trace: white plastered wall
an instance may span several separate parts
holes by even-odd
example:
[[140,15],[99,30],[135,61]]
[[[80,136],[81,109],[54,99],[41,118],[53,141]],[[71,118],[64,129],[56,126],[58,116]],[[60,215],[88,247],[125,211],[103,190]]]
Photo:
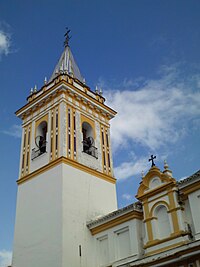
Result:
[[[92,236],[86,225],[86,222],[100,215],[104,215],[117,209],[116,193],[115,184],[111,183],[87,173],[69,166],[67,165],[63,165],[63,247],[64,251],[63,256],[63,266],[70,266],[77,267],[81,266],[94,267],[95,255],[90,251],[93,247],[92,242]],[[79,255],[79,246],[81,246],[82,256]]]
[[199,217],[200,211],[200,190],[196,190],[196,191],[189,194],[188,196],[190,208],[194,225],[194,229],[195,239],[200,239],[200,215]]
[[62,186],[61,165],[49,170],[26,182],[18,186],[17,203],[17,207],[15,229],[13,259],[12,266],[15,267],[33,267],[37,266],[50,267],[61,267],[62,243],[62,199]]
[[[101,263],[102,259],[100,259],[99,243],[102,238],[108,238],[108,251],[109,253],[108,262],[105,263],[105,266],[108,266],[117,262],[123,263],[124,260],[127,261],[126,257],[130,257],[132,260],[140,257],[142,252],[141,240],[142,231],[141,227],[142,222],[138,219],[134,219],[111,228],[95,235],[93,237],[92,255],[96,255],[93,266],[102,266]],[[125,234],[123,238],[119,238],[121,234]],[[124,251],[120,251],[121,248]],[[114,266],[116,265],[111,265]]]

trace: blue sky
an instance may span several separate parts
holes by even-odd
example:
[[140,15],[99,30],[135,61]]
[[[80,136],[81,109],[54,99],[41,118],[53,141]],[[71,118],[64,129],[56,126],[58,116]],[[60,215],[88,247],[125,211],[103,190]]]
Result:
[[200,18],[200,2],[196,0],[161,0],[123,0],[95,1],[42,0],[17,1],[5,0],[0,2],[0,75],[1,87],[0,110],[0,143],[1,151],[0,174],[1,183],[0,190],[0,267],[4,267],[9,261],[12,249],[14,229],[15,212],[18,171],[20,142],[20,122],[13,113],[24,104],[31,88],[37,83],[38,88],[42,85],[45,75],[49,78],[63,49],[63,37],[66,25],[72,30],[71,48],[77,63],[90,88],[94,90],[96,85],[102,88],[108,104],[118,111],[118,115],[112,122],[113,153],[115,170],[115,174],[118,179],[117,185],[119,206],[127,205],[133,201],[141,178],[141,171],[147,171],[149,167],[148,158],[152,153],[157,155],[157,165],[163,170],[163,159],[167,160],[175,178],[179,179],[191,175],[199,169],[200,145],[199,141],[200,123]]

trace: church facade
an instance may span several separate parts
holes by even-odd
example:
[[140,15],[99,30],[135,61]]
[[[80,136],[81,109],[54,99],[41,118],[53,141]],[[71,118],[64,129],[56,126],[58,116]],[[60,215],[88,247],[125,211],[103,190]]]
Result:
[[171,171],[165,161],[163,172],[153,164],[149,171],[142,179],[138,189],[137,202],[121,209],[117,208],[116,187],[116,180],[114,176],[113,169],[109,122],[117,114],[114,110],[106,105],[102,92],[97,89],[93,91],[87,86],[74,59],[68,43],[70,37],[67,32],[64,50],[49,81],[45,80],[44,84],[40,90],[33,89],[27,99],[27,103],[15,113],[22,121],[22,137],[17,200],[15,230],[12,267],[62,267],[66,266],[77,267],[162,266],[200,267],[200,171],[182,181],[178,182],[174,179]]

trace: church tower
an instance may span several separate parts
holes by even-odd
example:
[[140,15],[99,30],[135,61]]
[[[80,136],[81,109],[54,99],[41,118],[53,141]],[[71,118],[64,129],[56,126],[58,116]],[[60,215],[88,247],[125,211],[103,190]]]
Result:
[[93,258],[90,254],[91,236],[86,225],[88,221],[97,216],[104,215],[117,209],[115,181],[113,174],[113,169],[110,136],[110,130],[109,121],[116,115],[115,111],[104,104],[105,100],[101,92],[90,90],[82,77],[69,46],[69,31],[67,31],[64,50],[49,81],[45,80],[44,84],[40,90],[33,89],[27,99],[27,103],[15,113],[22,121],[22,134],[21,151],[18,186],[13,258],[12,267],[59,267],[70,266],[77,267],[82,266],[93,267]]

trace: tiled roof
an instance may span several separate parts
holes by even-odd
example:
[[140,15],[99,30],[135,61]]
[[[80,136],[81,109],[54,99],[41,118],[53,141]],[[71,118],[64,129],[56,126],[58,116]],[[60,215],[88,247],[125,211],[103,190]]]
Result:
[[95,226],[96,225],[100,223],[102,223],[109,220],[114,218],[115,217],[119,217],[119,216],[128,212],[132,210],[140,212],[142,212],[142,206],[140,202],[135,202],[137,203],[133,203],[127,206],[112,212],[108,214],[95,219],[88,222],[87,221],[87,226],[90,228]]
[[184,179],[177,182],[177,184],[179,187],[186,186],[186,185],[197,181],[200,180],[200,170],[198,171],[192,175]]

